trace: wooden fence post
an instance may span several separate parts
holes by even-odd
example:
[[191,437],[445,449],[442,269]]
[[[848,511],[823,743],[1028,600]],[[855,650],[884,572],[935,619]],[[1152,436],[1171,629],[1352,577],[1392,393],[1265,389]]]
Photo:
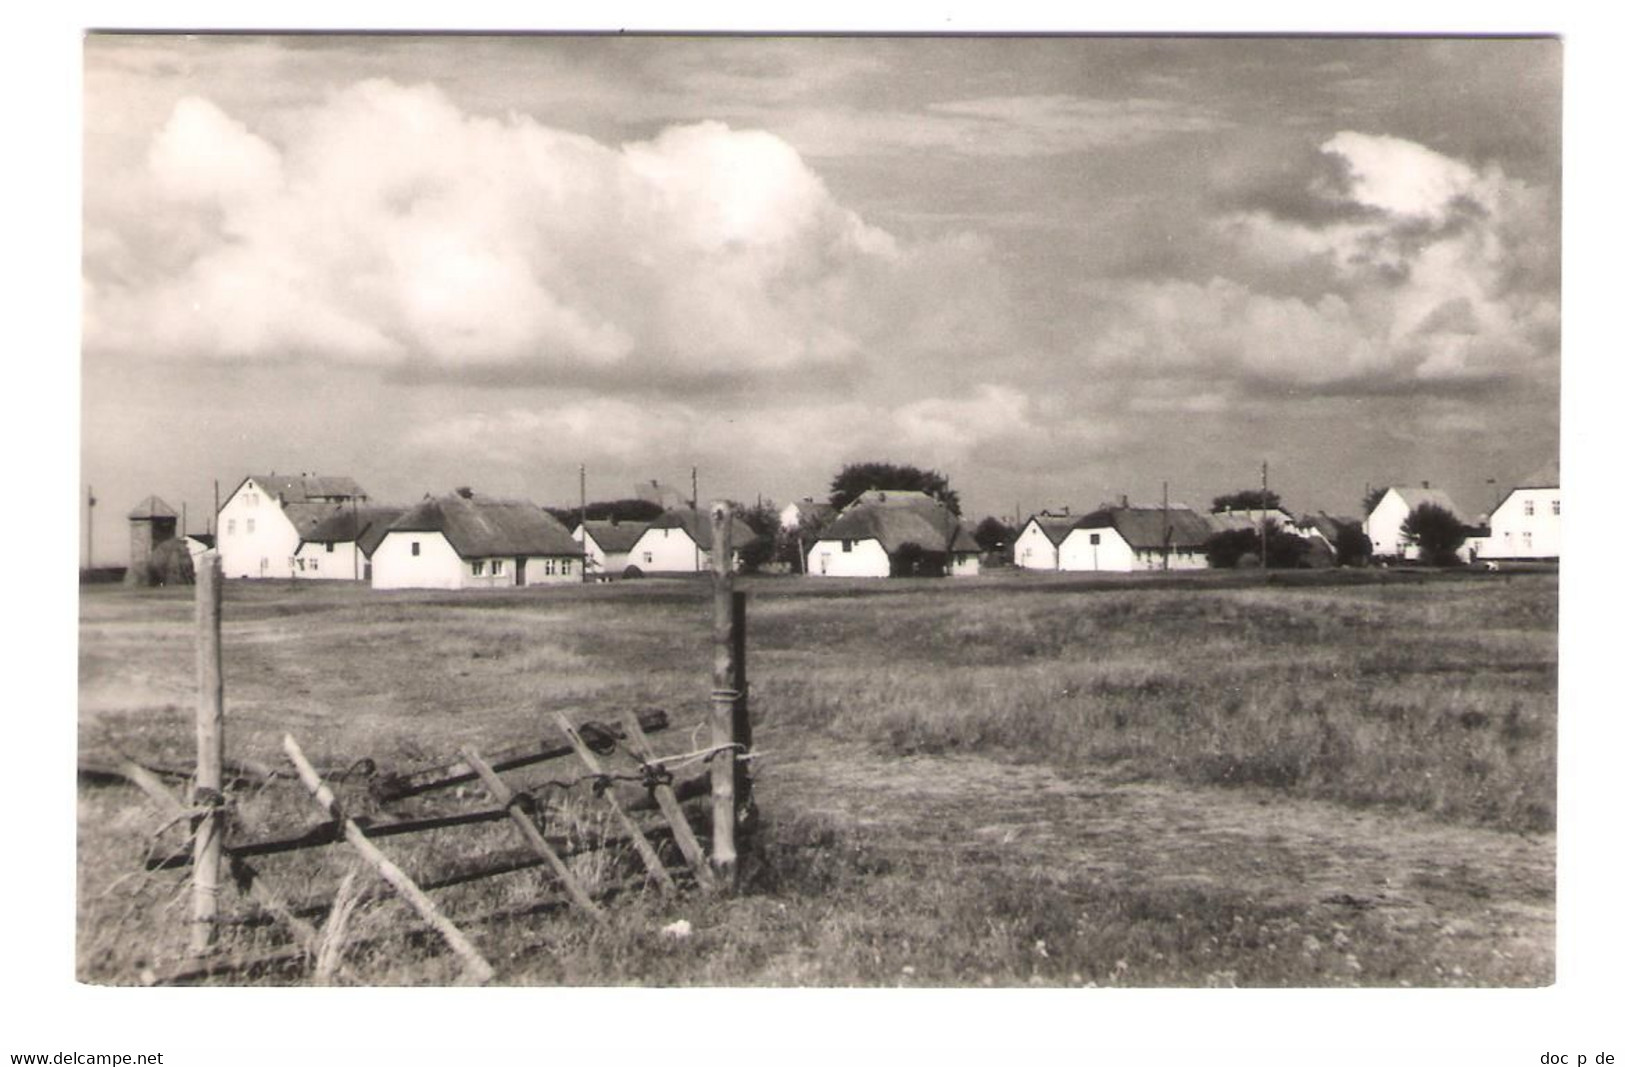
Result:
[[710,514],[714,587],[711,745],[718,750],[711,758],[712,803],[712,867],[724,887],[733,888],[738,860],[734,833],[737,819],[735,779],[735,715],[739,697],[735,664],[735,601],[732,579],[732,508],[726,501],[713,503]]
[[291,735],[285,735],[283,741],[284,750],[295,767],[302,782],[320,807],[341,826],[346,839],[396,891],[446,942],[463,962],[466,976],[475,984],[484,984],[494,976],[493,968],[459,929],[444,916],[434,904],[410,878],[367,838],[362,828],[344,813],[332,791],[323,781]]
[[192,805],[205,811],[196,821],[194,831],[192,917],[189,946],[193,956],[208,953],[215,944],[223,830],[223,786],[224,726],[221,630],[223,571],[219,553],[210,549],[201,556],[196,581],[197,662],[198,694],[196,714],[197,763]]

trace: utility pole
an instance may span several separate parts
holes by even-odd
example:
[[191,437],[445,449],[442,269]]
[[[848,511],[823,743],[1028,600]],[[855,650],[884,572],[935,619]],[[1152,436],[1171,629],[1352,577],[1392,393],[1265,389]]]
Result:
[[1268,492],[1268,463],[1266,459],[1262,466],[1262,491],[1260,521],[1260,562],[1261,570],[1267,572],[1268,551],[1267,546],[1268,505],[1269,501]]
[[359,544],[361,533],[359,522],[356,496],[352,495],[349,499],[352,516],[352,538],[351,542],[352,568],[352,580],[358,581],[360,577],[360,549]]
[[587,532],[585,525],[586,519],[586,476],[585,465],[581,464],[579,468],[579,502],[580,506],[579,523],[582,535],[581,542],[583,550],[582,571],[582,582],[585,583],[589,580],[587,562],[588,562],[586,546]]
[[1168,483],[1165,479],[1162,483],[1162,569],[1166,572],[1169,568],[1169,559],[1171,536],[1171,529],[1169,521]]
[[[701,572],[701,549],[698,542],[701,525],[698,509],[697,466],[691,466],[691,507],[694,517],[694,529],[693,533],[694,547],[694,569],[696,573]],[[716,550],[717,546],[713,543],[713,554]]]
[[219,549],[218,540],[218,513],[220,509],[219,492],[219,482],[216,478],[213,483],[213,500],[214,508],[211,520],[211,533],[215,533],[217,537],[217,543],[215,547]]
[[87,570],[93,567],[93,526],[94,508],[97,502],[92,487],[87,485],[86,560],[86,566]]
[[186,537],[188,528],[187,521],[187,503],[183,500],[181,513],[180,536],[183,541]]

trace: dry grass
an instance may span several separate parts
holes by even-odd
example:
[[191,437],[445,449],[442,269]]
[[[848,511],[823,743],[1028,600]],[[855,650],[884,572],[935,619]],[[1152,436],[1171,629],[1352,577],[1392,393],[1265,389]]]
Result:
[[[1099,984],[1156,985],[1535,984],[1551,980],[1549,830],[1555,818],[1556,579],[1522,575],[1512,579],[1262,585],[1223,581],[757,582],[750,607],[751,681],[765,763],[759,789],[765,813],[740,897],[725,902],[621,892],[606,930],[560,909],[479,927],[503,981],[580,984]],[[703,721],[709,684],[706,590],[695,583],[649,582],[469,595],[381,594],[351,587],[230,582],[225,609],[229,754],[279,766],[281,734],[292,731],[318,766],[344,767],[363,755],[398,769],[449,760],[464,743],[487,749],[542,736],[551,711],[663,706],[684,726]],[[92,750],[107,736],[146,761],[186,763],[191,739],[191,603],[186,591],[87,589],[81,608],[81,739]],[[184,947],[185,882],[178,872],[142,872],[146,835],[163,820],[133,789],[81,789],[78,973],[88,981],[131,983]],[[335,931],[332,958],[369,983],[451,982],[455,965],[367,875]],[[511,828],[498,824],[390,840],[385,849],[411,871],[432,872],[517,847]],[[558,898],[546,875],[533,869],[435,893],[450,914],[466,916]],[[321,818],[297,789],[279,786],[233,798],[240,838],[288,833]],[[263,862],[279,884],[332,901],[351,861],[338,846]],[[1391,892],[1361,883],[1390,838],[1415,843]],[[1099,838],[1077,828],[1078,814],[1137,797],[1122,834]],[[628,857],[595,852],[570,861],[594,888],[625,883]],[[549,814],[555,825],[600,832],[603,811],[579,796]],[[1264,802],[1303,817],[1288,837],[1250,836]],[[222,932],[233,951],[282,945],[275,927],[253,924]],[[1386,821],[1360,857],[1338,851],[1360,812]],[[1333,867],[1349,890],[1276,891]],[[1150,873],[1175,832],[1199,878],[1179,866]],[[477,789],[424,805],[436,811],[485,804]],[[691,939],[659,936],[678,917],[694,923]],[[879,816],[864,791],[883,779],[889,792]],[[687,731],[655,740],[660,750],[689,749]],[[296,971],[222,981],[305,981]]]

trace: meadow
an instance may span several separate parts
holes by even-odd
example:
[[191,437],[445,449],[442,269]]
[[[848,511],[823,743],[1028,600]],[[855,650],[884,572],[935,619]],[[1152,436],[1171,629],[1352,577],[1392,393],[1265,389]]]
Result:
[[[1117,579],[1002,574],[956,581],[834,582],[746,579],[759,808],[737,896],[664,900],[633,885],[614,897],[607,929],[560,909],[475,929],[504,983],[612,985],[1540,985],[1553,981],[1553,830],[1556,822],[1557,582],[1555,575],[1359,573],[1318,576],[1139,576]],[[605,719],[621,708],[664,707],[675,725],[656,747],[685,749],[709,697],[709,592],[701,582],[645,581],[476,593],[379,593],[347,583],[228,583],[225,636],[228,756],[277,766],[286,731],[322,766],[345,766],[362,757],[402,770],[448,760],[465,743],[489,749],[545,735],[554,709]],[[80,598],[80,749],[118,747],[145,761],[186,763],[192,747],[193,632],[191,591],[90,587]],[[179,871],[144,871],[141,858],[164,819],[131,787],[80,785],[78,975],[90,983],[131,983],[182,954],[186,884]],[[349,897],[339,953],[354,980],[379,984],[443,984],[456,969],[387,896]],[[447,891],[437,897],[453,915],[558,896],[544,875],[531,870]],[[307,799],[268,788],[233,798],[243,834],[319,822]],[[389,847],[405,868],[423,870],[512,841],[496,826]],[[339,846],[264,865],[268,875],[331,897],[355,864]],[[275,928],[247,925],[222,932],[233,950],[275,944]],[[614,879],[609,856],[580,858],[586,877]],[[274,983],[307,979],[275,972],[212,981]],[[659,932],[680,917],[695,931],[679,941]]]

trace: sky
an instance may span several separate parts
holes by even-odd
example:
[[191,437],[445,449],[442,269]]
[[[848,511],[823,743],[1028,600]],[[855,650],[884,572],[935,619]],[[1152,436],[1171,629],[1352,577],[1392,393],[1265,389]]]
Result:
[[1474,517],[1515,481],[1559,454],[1561,42],[1554,38],[219,36],[89,34],[83,45],[81,478],[94,492],[96,562],[125,562],[125,512],[154,492],[205,530],[216,480],[223,498],[250,472],[348,474],[384,503],[458,487],[569,506],[585,465],[590,499],[616,499],[649,478],[747,502],[821,497],[843,463],[883,459],[942,471],[973,518],[1130,500],[1195,504],[1267,478],[1291,510],[1357,514],[1366,487],[1431,481]]

